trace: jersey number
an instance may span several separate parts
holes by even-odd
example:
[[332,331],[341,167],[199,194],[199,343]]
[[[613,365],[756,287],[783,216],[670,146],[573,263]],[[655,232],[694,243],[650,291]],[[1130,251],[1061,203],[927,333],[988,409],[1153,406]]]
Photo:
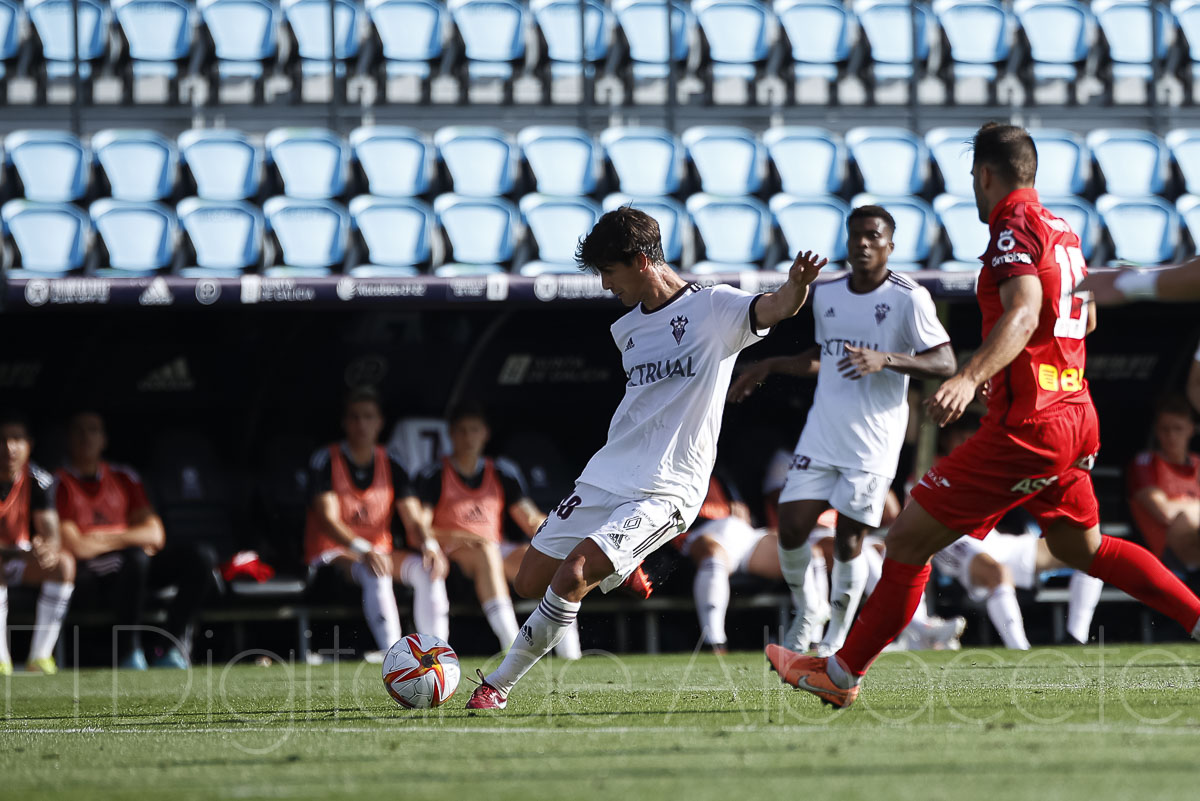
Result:
[[1055,245],[1055,257],[1060,270],[1060,283],[1061,287],[1058,305],[1058,317],[1055,323],[1054,336],[1069,339],[1082,339],[1086,336],[1087,320],[1086,306],[1084,299],[1073,294],[1074,287],[1084,278],[1085,261],[1080,248]]

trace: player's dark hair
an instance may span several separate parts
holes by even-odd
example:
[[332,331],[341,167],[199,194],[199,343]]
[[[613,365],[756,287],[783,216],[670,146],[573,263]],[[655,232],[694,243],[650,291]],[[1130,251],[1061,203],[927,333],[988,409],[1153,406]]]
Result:
[[591,231],[578,245],[575,256],[576,262],[580,269],[595,271],[618,264],[630,263],[639,253],[652,263],[665,262],[658,223],[650,214],[630,206],[622,206],[603,215],[597,222]]
[[1184,417],[1190,421],[1195,421],[1194,411],[1186,398],[1181,393],[1171,393],[1160,398],[1155,407],[1155,420],[1162,414],[1170,414]]
[[350,389],[344,397],[342,410],[344,415],[349,412],[352,405],[359,403],[373,403],[382,416],[383,408],[382,398],[379,392],[373,386],[363,385]]
[[27,439],[31,436],[31,427],[28,416],[18,410],[9,408],[11,409],[0,409],[0,427],[19,425],[24,429]]
[[479,419],[488,425],[488,419],[486,411],[484,407],[481,403],[474,401],[464,401],[450,408],[446,416],[447,423],[452,426],[460,421],[470,418]]
[[972,142],[975,165],[986,165],[1007,182],[1023,186],[1033,186],[1036,176],[1038,161],[1035,143],[1027,131],[1019,126],[988,121],[977,131]]
[[864,205],[856,208],[851,211],[846,220],[847,230],[852,221],[858,219],[868,219],[875,218],[884,221],[888,227],[889,231],[889,236],[894,237],[896,226],[895,221],[891,214],[881,206],[877,205]]

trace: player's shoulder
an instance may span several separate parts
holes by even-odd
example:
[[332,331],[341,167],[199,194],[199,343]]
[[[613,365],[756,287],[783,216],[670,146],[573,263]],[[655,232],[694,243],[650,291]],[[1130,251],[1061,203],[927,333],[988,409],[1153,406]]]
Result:
[[309,461],[309,469],[317,471],[326,469],[330,464],[331,459],[330,446],[325,445],[316,449],[312,454]]
[[908,276],[895,271],[889,271],[886,280],[889,288],[902,294],[908,296],[926,291],[918,283]]
[[1148,450],[1140,452],[1136,455],[1133,461],[1134,464],[1141,467],[1146,467],[1152,465],[1155,460],[1155,452]]
[[33,462],[29,462],[28,465],[29,474],[42,490],[49,490],[53,485],[56,479],[52,473],[42,468]]
[[137,485],[141,485],[143,481],[139,473],[132,467],[128,465],[120,463],[109,463],[108,468],[111,473],[119,479]]
[[421,469],[418,475],[421,481],[429,481],[440,478],[443,469],[442,460],[437,459]]
[[512,459],[504,456],[497,456],[492,461],[494,469],[499,473],[511,478],[520,479],[522,475],[520,468]]

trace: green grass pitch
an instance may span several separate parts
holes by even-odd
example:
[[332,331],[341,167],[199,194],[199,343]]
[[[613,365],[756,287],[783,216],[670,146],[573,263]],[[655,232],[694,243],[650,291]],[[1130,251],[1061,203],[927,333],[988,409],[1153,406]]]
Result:
[[[415,799],[803,799],[1154,799],[1200,799],[1200,645],[1041,648],[1028,653],[986,649],[884,655],[874,667],[855,708],[837,713],[780,684],[759,653],[588,657],[578,663],[544,662],[519,686],[505,712],[472,715],[463,708],[472,686],[466,679],[446,707],[426,712],[403,712],[383,692],[378,666],[349,661],[334,665],[215,666],[186,673],[86,671],[5,679],[5,718],[0,723],[0,797],[93,799],[294,798]],[[485,664],[466,658],[464,675]]]

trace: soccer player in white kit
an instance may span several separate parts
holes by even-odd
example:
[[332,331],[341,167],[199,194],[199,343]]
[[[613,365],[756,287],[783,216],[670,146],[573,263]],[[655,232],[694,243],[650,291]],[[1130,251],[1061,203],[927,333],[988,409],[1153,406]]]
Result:
[[[818,377],[814,401],[796,449],[780,499],[780,563],[785,579],[797,600],[805,600],[804,579],[812,555],[808,540],[819,516],[831,505],[838,513],[834,563],[831,575],[830,622],[817,651],[821,656],[835,652],[844,641],[867,580],[867,566],[860,554],[865,533],[879,526],[908,423],[908,378],[948,378],[957,368],[947,332],[938,319],[930,294],[906,276],[888,270],[888,258],[893,250],[894,218],[880,206],[864,206],[854,209],[847,219],[850,274],[814,288],[815,346],[797,356],[768,359],[748,369],[731,388],[730,399],[739,402],[772,373]],[[801,607],[782,645],[800,653],[811,647],[804,634],[811,629],[806,610]]]
[[577,248],[579,266],[599,273],[604,287],[631,309],[611,326],[613,340],[622,357],[627,390],[610,423],[607,442],[586,465],[571,494],[552,511],[532,540],[514,584],[520,595],[543,600],[526,621],[498,669],[483,677],[467,704],[469,709],[503,709],[514,685],[555,645],[576,617],[583,599],[596,586],[606,593],[620,584],[646,556],[687,529],[696,518],[708,488],[727,391],[738,353],[763,338],[773,325],[798,313],[824,261],[810,252],[797,255],[784,284],[776,292],[754,295],[725,286],[702,288],[681,278],[664,260],[658,225],[650,215],[627,206],[606,213]]

